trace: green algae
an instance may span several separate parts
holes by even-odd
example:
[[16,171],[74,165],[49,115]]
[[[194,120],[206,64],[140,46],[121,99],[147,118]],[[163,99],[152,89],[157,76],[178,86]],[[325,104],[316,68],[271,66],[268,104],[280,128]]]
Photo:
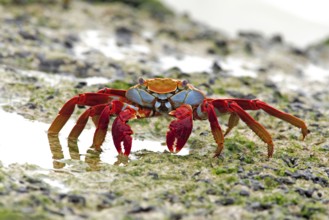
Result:
[[10,219],[15,220],[20,220],[24,218],[24,214],[20,213],[16,213],[18,212],[14,210],[1,210],[1,207],[0,210],[0,219],[2,220],[6,220]]
[[237,171],[237,167],[219,167],[214,169],[214,173],[217,175],[226,174],[236,173]]
[[300,215],[305,218],[320,219],[325,219],[326,217],[326,208],[323,204],[317,203],[306,203],[306,204],[302,206],[301,212]]
[[271,195],[267,195],[265,196],[261,199],[261,203],[266,204],[275,204],[280,206],[291,205],[298,205],[298,199],[293,197],[295,196],[289,195],[288,196],[282,193],[272,193]]
[[126,90],[133,86],[134,85],[126,82],[127,81],[121,80],[116,80],[111,83],[106,85],[106,87],[115,89],[119,89]]

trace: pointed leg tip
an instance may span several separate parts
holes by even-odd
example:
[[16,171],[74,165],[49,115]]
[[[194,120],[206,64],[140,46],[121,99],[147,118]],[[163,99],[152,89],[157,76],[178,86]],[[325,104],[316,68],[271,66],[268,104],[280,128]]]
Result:
[[271,159],[273,157],[274,149],[274,145],[272,144],[271,146],[269,143],[268,148],[268,156],[267,154],[268,159]]
[[222,146],[221,148],[217,148],[215,152],[214,153],[213,159],[214,158],[216,158],[217,156],[217,158],[221,155],[223,148]]
[[305,137],[310,133],[312,132],[308,129],[306,128],[304,129],[302,129],[302,139],[304,142]]
[[272,158],[274,151],[274,145],[271,141],[269,144],[268,142],[268,157],[269,159]]

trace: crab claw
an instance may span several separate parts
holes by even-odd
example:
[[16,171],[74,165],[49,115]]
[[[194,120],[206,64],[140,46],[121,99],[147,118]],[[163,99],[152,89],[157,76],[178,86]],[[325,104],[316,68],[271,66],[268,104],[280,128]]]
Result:
[[166,139],[167,145],[170,152],[178,153],[183,147],[187,141],[191,133],[193,125],[192,120],[192,114],[193,116],[192,107],[189,105],[183,105],[181,106],[175,110],[172,111],[168,114],[172,115],[178,119],[173,121],[172,121],[169,126],[170,130],[167,132]]
[[[120,112],[118,116],[114,121],[112,125],[112,133],[113,141],[118,153],[127,156],[130,154],[132,143],[132,139],[131,134],[132,136],[133,132],[130,127],[127,123],[130,119],[136,118],[136,113],[134,110],[130,109],[125,109],[124,111]],[[123,143],[124,153],[122,153],[122,148],[121,143]]]

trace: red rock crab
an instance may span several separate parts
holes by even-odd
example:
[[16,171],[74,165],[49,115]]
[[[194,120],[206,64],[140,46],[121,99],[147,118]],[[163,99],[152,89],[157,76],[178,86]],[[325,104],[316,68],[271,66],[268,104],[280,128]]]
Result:
[[[214,155],[217,156],[222,152],[224,144],[224,138],[238,123],[239,119],[245,122],[247,126],[255,132],[263,142],[267,143],[268,151],[268,157],[272,157],[274,148],[271,136],[267,130],[247,113],[246,110],[263,110],[273,116],[281,119],[301,129],[303,140],[308,133],[308,129],[304,121],[290,114],[281,111],[273,107],[262,101],[256,99],[252,100],[231,98],[229,99],[215,99],[206,97],[204,93],[194,87],[185,80],[180,80],[168,78],[158,78],[145,80],[141,78],[138,84],[126,90],[106,88],[102,89],[95,93],[85,93],[75,96],[66,102],[55,119],[52,123],[48,131],[49,134],[58,134],[73,112],[76,105],[81,105],[90,106],[79,118],[76,124],[69,135],[70,139],[77,139],[87,123],[89,117],[91,117],[97,127],[93,139],[93,147],[99,151],[108,129],[110,117],[116,116],[112,126],[112,130],[113,141],[118,153],[128,156],[131,150],[133,132],[127,122],[132,119],[159,116],[165,114],[171,115],[177,119],[171,122],[166,137],[167,146],[170,152],[176,153],[180,151],[187,141],[191,133],[193,125],[193,120],[208,120],[210,125],[213,136],[217,144],[217,148]],[[216,117],[223,113],[229,113],[230,115],[227,129],[224,135]]]

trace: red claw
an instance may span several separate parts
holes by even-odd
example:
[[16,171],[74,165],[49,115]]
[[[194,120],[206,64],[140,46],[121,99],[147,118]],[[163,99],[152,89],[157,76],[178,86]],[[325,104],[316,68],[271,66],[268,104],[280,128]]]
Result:
[[113,141],[118,153],[122,155],[122,149],[121,142],[123,142],[124,152],[123,154],[127,156],[130,154],[131,150],[132,143],[132,139],[131,134],[132,136],[133,132],[128,124],[127,125],[128,120],[133,119],[131,118],[136,118],[136,114],[134,110],[130,109],[127,109],[119,113],[118,117],[114,120],[112,127],[112,133]]
[[193,120],[192,115],[193,115],[192,108],[190,105],[183,105],[168,114],[172,115],[178,119],[171,122],[169,127],[170,129],[167,133],[166,140],[168,148],[171,152],[178,153],[183,147],[187,141],[191,133],[193,125],[192,120]]

